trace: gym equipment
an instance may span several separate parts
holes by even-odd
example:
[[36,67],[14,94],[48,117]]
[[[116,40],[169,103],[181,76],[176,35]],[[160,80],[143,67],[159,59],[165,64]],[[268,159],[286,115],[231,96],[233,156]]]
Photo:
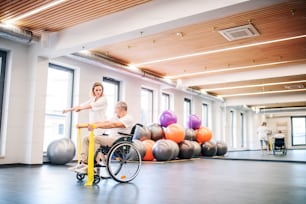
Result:
[[155,143],[153,140],[144,140],[143,143],[146,149],[146,151],[145,155],[143,159],[145,161],[152,161],[154,160],[153,151],[153,147]]
[[197,130],[196,131],[196,140],[201,144],[206,143],[204,142],[210,141],[212,137],[212,133],[210,129],[209,131],[209,129],[205,127],[202,127]]
[[191,141],[192,145],[193,143],[194,148],[194,152],[193,157],[199,157],[201,153],[201,146],[198,142],[194,141]]
[[185,136],[185,132],[183,128],[180,125],[176,124],[172,124],[168,126],[165,130],[165,138],[168,139],[172,140],[177,143],[179,143],[183,141]]
[[179,151],[179,147],[177,143],[171,140],[166,139],[163,141],[166,141],[170,146],[172,152],[171,159],[172,161],[172,159],[176,159],[178,157]]
[[197,115],[193,114],[189,116],[187,122],[187,127],[195,130],[200,128],[201,126],[201,120]]
[[174,112],[170,111],[171,110],[167,110],[163,112],[160,116],[160,122],[161,126],[165,127],[169,127],[168,126],[177,122],[177,117]]
[[[133,144],[136,148],[140,154],[141,155],[141,159],[143,159],[145,155],[146,151],[146,149],[143,143],[139,140],[133,140],[132,142]],[[137,152],[136,152],[132,149],[130,152],[129,157],[130,155],[131,159],[135,159],[135,156],[137,159]]]
[[52,164],[61,165],[68,163],[68,162],[72,161],[73,157],[75,156],[76,150],[74,143],[69,139],[67,138],[62,138],[64,139],[59,139],[52,142],[48,145],[47,152],[47,156]]
[[227,152],[227,147],[226,143],[219,141],[216,143],[217,149],[217,151],[216,155],[218,156],[222,156],[226,154]]
[[185,139],[184,137],[185,140],[196,141],[196,133],[193,129],[189,128],[188,128],[186,129],[185,130]]
[[202,155],[205,156],[215,156],[217,152],[217,148],[216,144],[210,141],[208,142],[206,142],[202,144]]
[[178,157],[182,159],[189,159],[193,157],[194,151],[194,145],[190,142],[192,141],[185,140],[179,144],[179,153]]
[[139,124],[137,124],[137,125],[134,132],[133,139],[133,140],[137,139],[138,140],[144,141],[145,140],[151,139],[151,132],[146,126]]
[[[78,141],[82,139],[80,128],[88,128],[89,126],[93,127],[89,137],[88,162],[88,166],[87,173],[77,173],[76,177],[80,182],[88,175],[88,179],[84,186],[90,186],[94,184],[98,184],[102,178],[106,178],[100,175],[101,168],[106,168],[108,175],[112,178],[118,182],[123,183],[129,182],[135,178],[138,174],[140,170],[141,162],[141,156],[139,152],[135,146],[132,142],[132,138],[134,133],[135,127],[132,128],[131,134],[126,134],[118,132],[120,136],[114,141],[112,146],[101,146],[95,154],[94,149],[94,129],[96,128],[94,124],[78,124],[77,126],[79,130],[78,133]],[[95,163],[95,155],[101,154],[100,153],[105,155],[106,159],[106,164]],[[135,153],[132,159],[131,155],[130,157],[132,151]],[[78,156],[80,156],[81,148],[78,151]]]
[[159,140],[163,138],[164,138],[164,132],[162,127],[160,127],[162,126],[156,123],[154,123],[148,126],[149,131],[150,129],[151,135],[151,139],[155,141]]
[[164,140],[158,140],[153,146],[153,152],[154,158],[158,161],[167,161],[172,159],[173,155],[173,150],[171,149],[171,145],[168,141]]

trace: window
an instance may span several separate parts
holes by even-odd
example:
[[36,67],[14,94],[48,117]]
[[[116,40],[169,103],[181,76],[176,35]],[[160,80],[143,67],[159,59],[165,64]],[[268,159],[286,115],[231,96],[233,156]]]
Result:
[[120,81],[115,80],[115,79],[104,77],[103,78],[103,82],[104,92],[107,98],[107,104],[108,106],[106,111],[106,115],[108,119],[113,117],[114,115],[115,108],[116,104],[120,99]]
[[3,145],[2,128],[1,129],[2,123],[2,119],[3,101],[4,93],[5,77],[6,65],[6,61],[7,53],[3,51],[0,51],[0,134],[1,132],[0,139],[0,155],[2,155]]
[[187,98],[184,98],[184,121],[183,121],[185,126],[187,126],[187,120],[189,116],[190,114],[191,116],[191,100]]
[[292,144],[293,146],[300,145],[306,145],[306,116],[293,116],[295,117],[291,117],[292,133]]
[[240,113],[240,138],[241,136],[240,143],[241,145],[239,146],[244,147],[244,123],[245,123],[244,119],[245,121],[244,117],[244,113]]
[[203,103],[202,106],[202,124],[203,126],[208,127],[208,104]]
[[57,139],[65,137],[70,139],[71,135],[71,128],[72,114],[68,113],[64,115],[62,114],[62,110],[73,106],[72,96],[73,94],[74,70],[53,64],[49,64],[48,75],[47,88],[46,107],[45,118],[44,141],[43,149],[45,153],[46,152],[48,145],[53,141]]
[[145,88],[141,88],[141,122],[144,124],[152,123],[153,121],[153,90]]
[[230,113],[229,118],[230,130],[231,146],[234,147],[235,143],[235,138],[234,134],[235,130],[234,132],[235,128],[235,123],[234,125],[235,121],[235,114],[233,110],[231,110]]
[[165,111],[166,110],[170,110],[170,95],[166,93],[162,93],[161,100],[161,112]]

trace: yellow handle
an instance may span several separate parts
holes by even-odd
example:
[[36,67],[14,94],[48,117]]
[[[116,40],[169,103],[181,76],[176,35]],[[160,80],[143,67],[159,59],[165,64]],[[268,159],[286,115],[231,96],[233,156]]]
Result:
[[80,164],[81,159],[82,145],[82,141],[81,130],[82,129],[78,128],[78,140],[77,138],[78,144],[77,154],[78,156],[78,164]]
[[[88,180],[86,184],[85,182],[85,186],[91,186],[93,184],[94,178],[94,133],[95,125],[92,124],[92,126],[93,130],[90,132],[89,141],[88,158],[88,170],[87,175],[88,173]],[[88,123],[87,126],[88,128]]]

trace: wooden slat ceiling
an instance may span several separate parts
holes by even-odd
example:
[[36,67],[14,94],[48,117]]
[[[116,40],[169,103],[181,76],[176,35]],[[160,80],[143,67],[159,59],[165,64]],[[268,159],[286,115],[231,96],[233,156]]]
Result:
[[[152,0],[68,0],[51,8],[36,14],[23,19],[13,24],[27,28],[33,31],[34,34],[39,35],[41,31],[57,31],[82,23],[129,8],[141,4],[151,1]],[[52,2],[52,0],[5,0],[0,2],[0,21],[2,21],[10,19],[47,4],[48,3]]]
[[[160,76],[171,76],[175,79],[192,78],[196,76],[186,76],[191,74],[221,69],[229,69],[237,67],[288,61],[293,64],[300,63],[306,63],[306,37],[285,41],[246,48],[187,58],[153,63],[144,63],[147,62],[191,54],[200,52],[204,52],[226,48],[273,40],[306,35],[306,1],[300,0],[283,3],[256,10],[237,14],[223,18],[204,22],[174,29],[153,35],[119,43],[94,49],[91,51],[104,54],[127,64],[140,64],[139,67],[149,72],[154,73]],[[229,42],[216,31],[224,29],[248,24],[250,21],[256,28],[260,34],[259,36]],[[213,95],[255,92],[260,92],[263,88],[248,88],[244,89],[237,89],[218,91],[211,91]],[[306,75],[273,79],[271,80],[276,82],[283,81],[289,81],[293,78],[297,78],[301,80],[306,80]],[[252,84],[262,84],[262,80],[248,81],[241,79],[240,86]],[[266,91],[286,90],[283,85],[272,86],[267,87]],[[218,88],[218,85],[204,86],[200,83],[192,88],[202,89],[207,89],[214,86]],[[206,73],[202,76],[224,74],[225,78],[227,72],[220,72],[216,73]],[[250,68],[247,70],[263,70],[268,67],[261,67]],[[243,74],[244,70],[236,70],[229,73],[238,72]],[[183,37],[178,36],[177,33],[182,33]],[[222,84],[226,87],[233,84]],[[196,75],[197,78],[202,75]],[[306,83],[302,84],[306,87]]]

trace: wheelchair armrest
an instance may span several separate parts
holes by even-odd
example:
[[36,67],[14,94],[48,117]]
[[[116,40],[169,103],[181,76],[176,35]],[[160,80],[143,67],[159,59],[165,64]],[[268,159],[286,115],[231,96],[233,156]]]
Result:
[[132,137],[134,135],[121,132],[118,132],[119,135],[127,136],[131,136]]

